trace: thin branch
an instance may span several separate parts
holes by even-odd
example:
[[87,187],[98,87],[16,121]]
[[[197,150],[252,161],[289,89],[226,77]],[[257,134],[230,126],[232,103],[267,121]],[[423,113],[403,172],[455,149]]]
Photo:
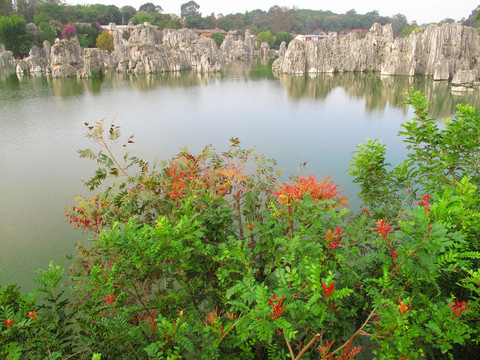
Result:
[[321,335],[319,334],[315,334],[313,338],[311,340],[300,352],[294,360],[299,360],[303,355],[317,340]]
[[289,341],[284,331],[284,337],[288,348],[291,356],[292,360],[295,360],[295,356],[293,352],[293,350]]
[[359,329],[353,334],[351,338],[340,347],[331,353],[332,355],[340,351],[341,350],[350,343],[351,344],[356,337],[364,332],[363,330],[372,318],[374,316],[378,313],[377,312],[374,308],[365,321]]

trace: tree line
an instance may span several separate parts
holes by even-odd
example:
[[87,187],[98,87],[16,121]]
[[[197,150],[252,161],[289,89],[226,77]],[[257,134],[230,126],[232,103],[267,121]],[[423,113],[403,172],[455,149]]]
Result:
[[184,27],[204,29],[217,27],[227,31],[235,29],[246,30],[256,34],[263,31],[269,31],[274,35],[279,32],[298,33],[314,33],[320,29],[327,31],[346,31],[359,28],[365,29],[371,27],[373,23],[378,22],[382,24],[392,23],[396,35],[409,24],[405,15],[399,13],[391,16],[382,16],[376,11],[372,11],[365,14],[359,14],[353,9],[343,14],[337,14],[331,11],[290,8],[274,5],[267,11],[257,9],[243,13],[227,14],[211,14],[203,16],[200,10],[200,5],[193,0],[180,5],[180,14],[164,14],[161,6],[149,2],[144,4],[137,9],[130,5],[119,7],[112,5],[95,4],[91,5],[68,5],[59,0],[0,0],[0,16],[8,16],[14,13],[23,17],[28,22],[33,22],[38,25],[42,22],[58,21],[63,24],[72,23],[90,23],[96,21],[102,24],[115,23],[119,25],[126,24],[130,21],[136,24],[147,21],[162,28],[180,28]]

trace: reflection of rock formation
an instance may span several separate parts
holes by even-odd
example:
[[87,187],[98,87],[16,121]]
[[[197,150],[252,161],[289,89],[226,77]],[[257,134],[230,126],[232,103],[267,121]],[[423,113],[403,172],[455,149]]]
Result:
[[429,25],[423,33],[413,33],[409,37],[393,39],[393,32],[390,24],[383,26],[374,24],[364,39],[360,39],[357,34],[352,33],[347,35],[343,40],[325,39],[314,41],[295,40],[291,42],[285,54],[275,61],[273,67],[274,71],[282,73],[328,73],[350,71],[380,71],[384,75],[426,75],[433,76],[435,80],[446,80],[452,77],[458,70],[476,70],[478,76],[480,69],[480,38],[475,29],[458,24]]
[[162,87],[181,88],[192,87],[202,85],[208,85],[209,80],[221,76],[217,73],[199,73],[192,71],[184,71],[182,72],[168,72],[160,74],[137,74],[127,75],[117,74],[113,75],[114,78],[125,79],[126,76],[134,88],[138,90],[147,91]]
[[53,79],[47,78],[53,88],[54,92],[57,97],[71,97],[80,95],[84,93],[85,88],[85,84],[83,80],[75,79],[68,79],[58,78],[60,79],[52,78]]
[[0,45],[0,68],[4,68],[12,66],[15,64],[15,60],[11,51],[6,51],[3,45],[1,43]]
[[408,107],[399,105],[405,100],[403,93],[405,89],[412,87],[425,94],[432,104],[430,110],[433,117],[449,116],[454,113],[458,103],[467,103],[480,108],[480,99],[472,93],[468,93],[457,96],[452,95],[449,82],[434,81],[431,77],[419,76],[414,77],[404,76],[385,76],[374,73],[358,73],[349,72],[341,74],[326,74],[290,75],[283,74],[279,77],[289,96],[294,99],[308,98],[319,99],[325,99],[335,88],[342,88],[350,97],[359,98],[364,98],[366,108],[370,110],[383,109],[389,106],[399,107],[407,112]]

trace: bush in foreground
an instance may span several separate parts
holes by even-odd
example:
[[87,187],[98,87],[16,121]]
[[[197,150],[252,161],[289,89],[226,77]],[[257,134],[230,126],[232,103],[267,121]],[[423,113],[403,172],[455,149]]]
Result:
[[[67,211],[69,222],[93,235],[88,244],[78,246],[78,258],[71,274],[75,283],[68,307],[55,296],[61,269],[53,266],[40,279],[49,307],[40,307],[33,294],[22,298],[13,287],[3,288],[0,297],[2,316],[0,347],[7,358],[46,356],[53,358],[115,358],[148,359],[223,359],[352,359],[370,352],[381,359],[432,359],[465,358],[476,352],[479,284],[477,231],[478,213],[478,177],[468,155],[478,150],[479,113],[469,107],[460,107],[458,116],[449,122],[445,130],[433,129],[424,97],[411,91],[408,100],[417,110],[417,118],[404,126],[407,141],[412,147],[407,162],[391,170],[385,162],[385,149],[377,141],[359,146],[350,170],[362,189],[361,197],[367,207],[356,214],[347,210],[346,200],[330,178],[296,177],[289,182],[279,183],[273,162],[240,147],[237,139],[232,139],[229,150],[220,154],[208,147],[198,156],[185,150],[167,162],[151,165],[126,153],[122,158],[113,156],[112,145],[120,140],[119,127],[87,124],[89,137],[101,146],[101,151],[82,150],[79,155],[95,160],[100,167],[86,184],[92,189],[104,188],[91,199],[77,197],[78,204]],[[442,155],[442,146],[456,152],[457,163],[434,161]],[[422,165],[423,158],[437,146],[438,151]],[[111,176],[117,181],[103,184]]]

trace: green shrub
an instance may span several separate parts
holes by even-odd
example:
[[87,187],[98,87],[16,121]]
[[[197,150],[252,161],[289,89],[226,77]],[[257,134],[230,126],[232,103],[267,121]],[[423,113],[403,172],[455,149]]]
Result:
[[[0,355],[9,358],[39,356],[58,357],[76,355],[80,358],[122,358],[269,359],[353,359],[371,351],[378,359],[405,359],[474,358],[478,352],[479,281],[478,260],[479,199],[475,161],[480,116],[472,107],[460,106],[458,115],[441,130],[428,117],[428,104],[423,96],[410,90],[407,102],[414,106],[417,118],[403,126],[410,153],[405,163],[390,171],[385,161],[385,148],[375,140],[359,147],[350,170],[361,187],[361,197],[367,207],[356,213],[347,210],[347,199],[329,178],[294,176],[288,183],[278,180],[273,161],[240,147],[238,139],[231,139],[230,149],[219,154],[210,146],[197,155],[184,150],[169,161],[150,164],[127,153],[118,155],[112,149],[122,138],[117,125],[87,124],[88,135],[100,148],[79,151],[80,156],[96,161],[98,168],[85,185],[99,192],[90,199],[76,197],[77,205],[67,209],[67,220],[92,236],[87,244],[78,244],[78,256],[70,274],[74,283],[71,304],[61,303],[56,291],[62,271],[57,266],[44,273],[40,284],[50,306],[34,319],[31,311],[41,311],[33,297],[22,298],[14,286],[1,289]],[[69,337],[72,318],[75,322],[75,339]],[[131,136],[124,142],[125,148],[134,141]],[[52,352],[44,341],[57,346]]]
[[102,50],[106,50],[110,51],[110,52],[114,50],[114,42],[113,35],[108,31],[102,31],[102,33],[97,37],[96,42],[96,47]]
[[23,18],[15,14],[8,16],[0,17],[0,43],[4,44],[6,49],[13,52],[13,55],[18,58],[28,54],[32,46],[31,36],[27,32],[26,28],[27,22]]
[[225,37],[223,34],[219,33],[213,33],[211,36],[211,37],[215,42],[218,48],[220,48],[221,44],[222,44]]
[[257,46],[260,47],[262,42],[267,42],[270,48],[273,46],[275,39],[273,35],[272,35],[270,31],[261,31],[257,36]]
[[287,48],[289,44],[294,38],[292,34],[284,32],[280,32],[276,34],[274,43],[273,48],[278,49],[283,41],[284,43],[285,41]]

